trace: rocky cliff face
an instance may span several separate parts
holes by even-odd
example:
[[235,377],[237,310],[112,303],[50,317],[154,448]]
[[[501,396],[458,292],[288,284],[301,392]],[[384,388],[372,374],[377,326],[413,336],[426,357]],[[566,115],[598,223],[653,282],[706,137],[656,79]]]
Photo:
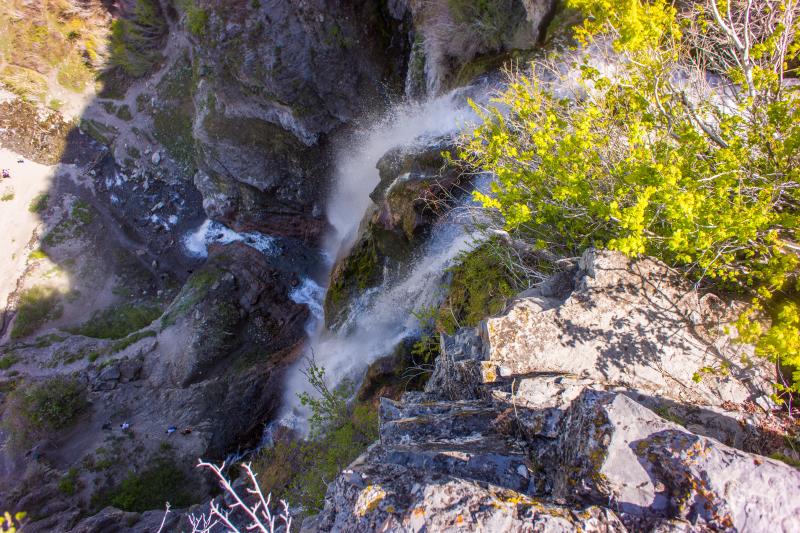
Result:
[[[6,442],[15,390],[68,377],[85,394],[85,406],[66,422],[0,457],[1,509],[29,511],[28,531],[154,531],[163,511],[123,512],[109,506],[109,495],[140,481],[152,465],[173,464],[188,495],[181,504],[208,500],[214,488],[192,469],[198,457],[219,461],[256,443],[280,404],[286,368],[302,354],[310,308],[295,301],[301,280],[328,268],[317,248],[327,229],[325,209],[342,140],[397,99],[434,96],[494,70],[508,59],[526,59],[543,38],[556,4],[551,0],[462,1],[458,0],[191,0],[60,0],[56,2],[11,0],[0,11],[0,22],[18,48],[0,47],[0,157],[14,175],[2,192],[5,211],[14,213],[1,246],[9,273],[2,286],[0,393]],[[769,400],[769,369],[752,367],[752,349],[734,344],[725,329],[733,312],[711,294],[701,298],[663,264],[592,251],[577,265],[513,300],[502,314],[444,339],[426,391],[380,402],[381,440],[331,483],[324,512],[302,525],[309,531],[436,530],[765,530],[769,520],[790,531],[798,520],[796,470],[763,456],[776,452],[799,459],[771,429],[783,425]],[[453,145],[447,136],[395,147],[377,161],[380,178],[352,250],[333,269],[324,309],[329,326],[344,322],[349,300],[409,265],[467,179],[443,168],[441,152]],[[382,390],[398,390],[409,342],[371,368],[360,399],[366,401]],[[186,527],[186,513],[175,512],[166,527]],[[44,43],[51,44],[67,59],[57,64]]]
[[[766,381],[739,378],[735,355],[744,347],[731,345],[722,331],[728,309],[711,295],[697,300],[665,266],[650,260],[632,262],[617,254],[589,251],[574,270],[561,274],[514,301],[502,315],[487,319],[478,330],[464,330],[442,341],[442,353],[424,393],[407,393],[401,401],[381,400],[381,439],[337,478],[329,489],[323,514],[304,522],[304,531],[516,530],[521,531],[664,531],[793,529],[800,521],[800,508],[792,496],[800,483],[800,473],[790,466],[754,453],[785,451],[769,429],[772,416]],[[730,373],[709,374],[697,384],[691,379],[698,365],[714,366],[724,361],[734,363]]]
[[195,182],[203,195],[206,212],[214,219],[225,221],[237,229],[256,229],[269,234],[318,238],[325,225],[322,214],[329,169],[329,138],[333,133],[400,93],[407,49],[407,19],[394,17],[380,2],[301,2],[265,1],[256,4],[243,0],[236,2],[208,2],[208,25],[203,35],[195,37],[193,66],[199,77],[194,98],[195,107],[194,128],[199,167]]

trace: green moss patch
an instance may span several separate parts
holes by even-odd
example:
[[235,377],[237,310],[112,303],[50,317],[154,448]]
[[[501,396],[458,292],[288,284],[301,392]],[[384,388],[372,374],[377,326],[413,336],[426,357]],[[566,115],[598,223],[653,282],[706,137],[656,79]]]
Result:
[[491,241],[469,252],[461,254],[459,263],[451,268],[452,280],[447,296],[440,308],[436,322],[437,330],[452,334],[458,327],[473,327],[486,317],[502,311],[508,299],[521,290],[511,272],[502,260],[496,249],[500,245]]
[[327,484],[337,476],[339,472],[365,451],[368,446],[378,438],[378,417],[376,408],[368,404],[358,404],[347,420],[337,427],[331,428],[318,438],[310,441],[277,442],[274,447],[262,451],[254,462],[253,467],[257,474],[260,486],[265,493],[270,492],[274,498],[286,499],[292,508],[302,508],[306,514],[314,514],[322,509],[327,488]]
[[162,144],[173,159],[182,165],[187,174],[193,174],[195,170],[195,149],[193,129],[194,106],[192,95],[194,90],[193,73],[189,58],[185,56],[177,61],[169,73],[157,87],[159,105],[153,111],[154,136],[158,142]]
[[99,339],[120,339],[149,325],[161,315],[161,310],[159,306],[146,303],[135,304],[131,303],[126,303],[95,312],[90,319],[80,326],[69,329],[71,333]]
[[45,193],[39,193],[31,202],[28,208],[29,212],[34,213],[41,213],[47,208],[49,199],[49,194]]

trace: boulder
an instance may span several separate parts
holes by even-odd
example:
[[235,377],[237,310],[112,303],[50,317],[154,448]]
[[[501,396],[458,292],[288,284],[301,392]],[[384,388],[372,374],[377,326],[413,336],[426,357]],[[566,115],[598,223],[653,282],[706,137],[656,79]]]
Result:
[[[752,347],[734,343],[726,330],[735,318],[735,311],[714,295],[701,295],[677,273],[654,259],[631,260],[620,253],[590,250],[583,255],[573,276],[572,290],[554,295],[533,291],[511,303],[503,315],[486,319],[480,328],[484,352],[478,364],[484,382],[511,379],[515,376],[546,372],[575,375],[601,383],[629,388],[680,401],[706,405],[739,404],[761,391],[769,391],[770,376],[767,368],[742,361],[752,360]],[[718,368],[696,384],[693,379],[702,368]]]
[[586,390],[571,406],[559,428],[559,437],[553,449],[552,464],[560,469],[553,479],[553,496],[578,504],[603,503],[627,515],[626,522],[639,530],[651,527],[661,518],[679,518],[712,530],[765,531],[774,528],[785,531],[795,530],[800,524],[800,505],[795,497],[800,485],[800,471],[784,463],[731,448],[712,439],[696,435],[677,425],[664,420],[651,411],[622,394]]

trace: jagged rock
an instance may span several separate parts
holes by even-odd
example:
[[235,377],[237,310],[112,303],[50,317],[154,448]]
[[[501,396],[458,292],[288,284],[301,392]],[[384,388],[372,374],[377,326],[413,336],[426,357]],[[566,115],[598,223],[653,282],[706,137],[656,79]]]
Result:
[[159,531],[163,519],[163,531],[175,531],[179,523],[181,515],[175,512],[171,512],[164,516],[164,511],[149,511],[143,514],[122,511],[113,507],[106,507],[93,516],[85,518],[70,529],[70,533],[98,533],[105,532],[128,533],[143,533]]
[[406,22],[384,15],[382,2],[332,3],[316,0],[301,2],[262,1],[256,8],[250,0],[227,1],[222,9],[210,10],[205,35],[214,36],[195,48],[196,63],[204,73],[194,92],[196,122],[194,131],[202,179],[195,181],[204,198],[204,207],[210,216],[240,230],[254,229],[269,234],[317,240],[325,229],[324,218],[314,215],[314,204],[321,200],[326,189],[327,136],[354,120],[402,86],[403,63],[407,45]]
[[142,361],[139,359],[130,359],[126,358],[119,363],[120,379],[123,383],[134,381],[140,378],[142,367]]
[[[555,297],[533,292],[514,301],[501,316],[487,319],[482,325],[483,357],[474,364],[486,383],[534,373],[548,372],[577,375],[600,383],[622,386],[685,402],[719,405],[725,402],[740,403],[749,398],[754,390],[769,390],[769,379],[763,367],[751,367],[741,363],[742,355],[752,355],[752,347],[732,344],[723,327],[734,317],[732,311],[713,295],[700,296],[678,274],[653,259],[630,260],[620,253],[590,250],[584,254],[574,275],[572,291]],[[730,372],[708,376],[696,385],[691,378],[703,367],[716,368],[730,363]]]
[[586,391],[572,404],[561,426],[551,465],[558,470],[554,477],[553,495],[579,504],[598,503],[611,506],[629,517],[625,520],[636,529],[648,528],[657,518],[679,518],[714,530],[765,531],[775,526],[787,532],[800,526],[800,504],[794,496],[800,487],[800,471],[783,463],[730,448],[712,439],[698,436],[675,424],[669,423],[623,394]]
[[[665,266],[650,259],[631,261],[616,253],[589,251],[573,271],[560,274],[513,300],[503,315],[486,320],[482,329],[463,329],[441,339],[441,353],[424,393],[407,393],[401,401],[380,401],[380,440],[331,484],[323,513],[303,525],[306,531],[373,530],[399,531],[455,528],[526,531],[561,531],[582,529],[602,531],[654,531],[767,530],[770,523],[787,532],[800,526],[800,504],[791,499],[800,487],[800,472],[786,464],[727,446],[714,437],[744,448],[752,424],[724,406],[764,395],[766,381],[760,368],[749,369],[758,379],[747,381],[742,368],[695,391],[687,386],[710,345],[724,356],[722,322],[732,314],[711,296],[699,297]],[[507,515],[493,499],[516,502]],[[675,382],[667,387],[655,377],[665,371]],[[493,509],[484,516],[476,509]]]
[[558,532],[575,531],[600,532],[625,531],[623,524],[613,511],[598,506],[576,510],[543,502],[511,490],[492,485],[395,465],[371,464],[368,458],[362,458],[339,476],[329,489],[325,510],[318,517],[304,522],[301,531],[308,533],[322,531],[370,532],[375,531],[537,531]]
[[120,370],[118,365],[112,364],[101,371],[98,377],[98,380],[103,381],[116,381],[120,379],[121,375]]

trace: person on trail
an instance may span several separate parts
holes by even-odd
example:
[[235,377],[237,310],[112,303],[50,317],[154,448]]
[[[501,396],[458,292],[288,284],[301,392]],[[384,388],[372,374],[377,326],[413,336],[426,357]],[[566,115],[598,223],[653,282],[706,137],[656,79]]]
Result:
[[2,169],[2,177],[3,179],[7,179],[11,177],[8,169]]

